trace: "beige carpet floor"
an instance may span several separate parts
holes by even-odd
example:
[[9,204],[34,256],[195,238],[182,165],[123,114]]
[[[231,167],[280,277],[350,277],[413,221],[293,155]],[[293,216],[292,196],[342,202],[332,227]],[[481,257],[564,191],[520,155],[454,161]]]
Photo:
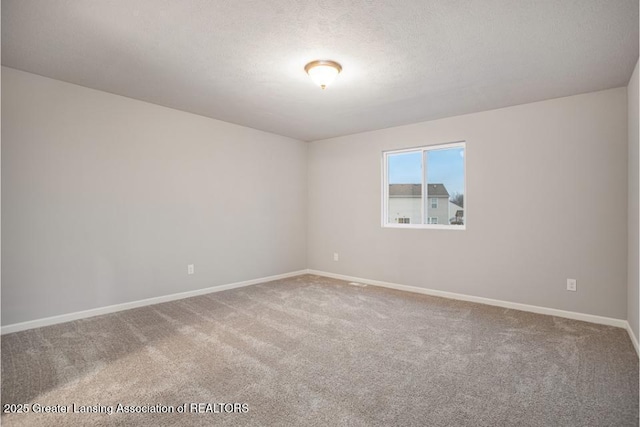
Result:
[[[324,426],[638,426],[638,358],[625,330],[571,320],[373,287],[357,287],[342,281],[307,275],[2,336],[2,404],[23,404],[30,412],[2,414],[2,426],[205,425]],[[46,405],[57,405],[53,409],[110,411],[114,413],[35,413]],[[161,405],[176,412],[166,414],[117,412],[118,405],[129,410],[149,410]],[[195,403],[231,403],[237,406],[191,406]]]

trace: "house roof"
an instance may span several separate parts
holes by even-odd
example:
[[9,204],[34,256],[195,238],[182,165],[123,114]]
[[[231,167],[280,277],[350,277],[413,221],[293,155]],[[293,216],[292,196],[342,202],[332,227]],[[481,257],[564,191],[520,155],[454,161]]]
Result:
[[[389,184],[389,197],[420,197],[422,194],[422,188],[421,184]],[[449,194],[444,185],[440,183],[428,184],[428,197],[449,197]]]
[[428,184],[428,196],[433,197],[449,197],[449,194],[447,190],[443,184],[437,183],[435,184]]

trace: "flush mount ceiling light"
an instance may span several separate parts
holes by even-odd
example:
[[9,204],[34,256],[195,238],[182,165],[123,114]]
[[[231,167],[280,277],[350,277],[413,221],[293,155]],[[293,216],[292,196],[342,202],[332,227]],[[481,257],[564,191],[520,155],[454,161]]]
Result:
[[309,63],[305,66],[305,70],[312,80],[324,90],[337,76],[341,72],[342,68],[340,64],[334,61],[328,60],[316,60]]

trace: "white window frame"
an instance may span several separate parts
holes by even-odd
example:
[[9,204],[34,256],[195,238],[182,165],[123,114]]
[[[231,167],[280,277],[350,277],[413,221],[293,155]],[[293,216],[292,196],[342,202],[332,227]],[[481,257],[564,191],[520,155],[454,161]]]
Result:
[[[444,143],[432,145],[427,145],[402,149],[388,150],[382,151],[382,201],[381,205],[382,209],[382,220],[381,224],[383,228],[400,228],[423,229],[458,230],[466,230],[468,217],[467,176],[467,156],[466,141],[455,141],[457,142]],[[389,198],[388,169],[388,156],[392,155],[419,151],[422,152],[422,171],[423,173],[421,214],[422,222],[429,221],[429,219],[425,217],[426,201],[430,199],[427,194],[427,169],[424,161],[426,152],[434,150],[445,149],[450,149],[453,148],[464,148],[463,164],[464,172],[464,196],[465,200],[464,213],[464,225],[450,225],[448,219],[446,224],[406,224],[389,222],[388,202]]]
[[[430,199],[430,203],[431,209],[437,209],[438,207],[438,198],[436,197],[431,197]],[[435,203],[435,207],[434,205]]]
[[437,225],[438,223],[438,217],[428,217],[427,220],[427,225]]

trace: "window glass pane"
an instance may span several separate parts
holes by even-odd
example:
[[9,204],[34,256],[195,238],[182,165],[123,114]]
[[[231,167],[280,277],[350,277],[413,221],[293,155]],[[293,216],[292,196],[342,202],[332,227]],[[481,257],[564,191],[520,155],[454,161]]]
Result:
[[397,153],[387,155],[388,181],[388,223],[422,224],[422,179],[423,175],[422,168],[422,151]]
[[455,147],[454,148],[440,149],[425,151],[425,160],[427,175],[427,194],[430,201],[427,205],[425,211],[425,217],[429,219],[428,223],[437,224],[464,225],[464,196],[465,192],[464,183],[464,147]]

